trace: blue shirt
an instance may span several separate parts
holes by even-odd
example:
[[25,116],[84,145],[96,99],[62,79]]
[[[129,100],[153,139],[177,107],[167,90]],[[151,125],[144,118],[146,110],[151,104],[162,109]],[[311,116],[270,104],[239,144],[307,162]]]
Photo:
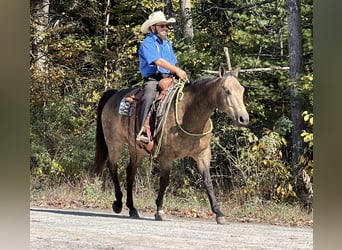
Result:
[[153,74],[160,73],[170,73],[169,71],[163,68],[157,66],[154,62],[155,61],[162,58],[174,65],[177,63],[177,60],[171,43],[167,40],[160,40],[154,33],[150,33],[143,41],[139,48],[138,54],[139,56],[139,64],[141,73],[143,77],[147,77]]

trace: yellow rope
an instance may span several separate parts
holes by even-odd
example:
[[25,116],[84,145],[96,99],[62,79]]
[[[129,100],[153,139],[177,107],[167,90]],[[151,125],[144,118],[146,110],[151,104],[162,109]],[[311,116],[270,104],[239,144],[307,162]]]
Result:
[[[192,133],[185,130],[181,125],[178,118],[178,102],[183,98],[183,94],[184,82],[179,81],[177,84],[177,85],[181,85],[180,86],[177,92],[177,96],[175,102],[175,109],[176,123],[180,130],[184,133],[190,136],[203,136],[208,134],[211,133],[212,129],[213,129],[213,125],[211,120],[209,117],[210,124],[210,128],[207,132],[201,133]],[[187,81],[187,80],[188,79],[184,80]]]

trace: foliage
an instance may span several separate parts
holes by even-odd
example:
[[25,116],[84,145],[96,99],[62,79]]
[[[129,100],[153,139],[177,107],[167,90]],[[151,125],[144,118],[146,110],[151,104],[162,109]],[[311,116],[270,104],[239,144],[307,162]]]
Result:
[[291,170],[286,166],[286,162],[283,161],[283,155],[282,150],[284,146],[286,146],[287,142],[284,137],[280,136],[277,132],[269,130],[265,130],[264,135],[259,139],[255,137],[249,148],[242,149],[241,154],[240,161],[237,165],[243,174],[242,179],[244,185],[242,191],[246,196],[253,197],[258,197],[263,200],[263,199],[279,201],[288,201],[296,197],[296,193],[294,191],[294,185]]
[[304,154],[300,156],[300,160],[299,161],[302,166],[301,172],[302,176],[301,176],[305,185],[306,191],[308,194],[306,198],[308,203],[312,203],[313,195],[313,179],[314,173],[313,150],[314,143],[313,130],[313,114],[308,112],[309,111],[304,111],[303,114],[303,118],[306,123],[307,127],[307,129],[303,131],[301,135],[303,138],[304,142],[306,146],[304,150]]
[[[92,160],[94,147],[92,142],[95,129],[95,108],[100,96],[96,90],[99,76],[96,45],[96,39],[86,34],[89,30],[85,26],[81,27],[80,21],[70,22],[81,13],[74,13],[76,7],[67,5],[58,7],[63,11],[52,18],[59,18],[59,23],[50,29],[46,30],[45,34],[48,50],[48,72],[39,72],[33,63],[31,69],[31,143],[31,167],[34,173],[49,176],[57,179],[61,177],[79,177]],[[72,18],[68,13],[76,14]],[[84,33],[79,32],[84,29]]]
[[[46,63],[47,71],[42,71],[34,64],[37,58],[31,57],[31,88],[30,105],[31,125],[30,129],[31,149],[30,161],[32,175],[58,180],[66,178],[72,179],[82,178],[91,165],[94,155],[94,143],[96,111],[97,104],[107,81],[111,87],[119,89],[141,84],[142,79],[139,73],[137,51],[143,36],[140,31],[140,26],[152,11],[161,10],[166,11],[165,1],[124,1],[113,0],[107,12],[109,16],[109,25],[105,27],[106,9],[105,2],[89,0],[83,1],[55,1],[50,1],[49,24],[45,31],[38,31],[36,21],[31,19],[31,40],[40,35],[45,38],[41,45],[46,53]],[[288,71],[270,71],[251,73],[239,73],[240,81],[247,91],[245,101],[250,117],[250,125],[243,129],[235,128],[224,114],[216,112],[211,116],[214,123],[211,171],[215,188],[222,194],[238,194],[242,200],[254,198],[279,201],[296,201],[296,181],[298,177],[290,163],[291,155],[291,132],[289,90],[290,84],[297,84],[299,94],[303,96],[305,111],[302,118],[306,121],[306,128],[302,134],[306,147],[301,159],[307,182],[313,184],[313,123],[312,14],[313,0],[301,0],[305,74],[295,83],[288,81]],[[233,67],[249,68],[283,66],[288,64],[287,34],[285,0],[275,1],[248,2],[240,0],[234,1],[206,1],[192,0],[192,11],[194,38],[190,43],[182,37],[178,23],[170,34],[180,65],[188,71],[192,80],[205,74],[202,70],[215,70],[226,62],[222,47],[228,46]],[[183,159],[174,163],[169,191],[177,196],[194,198],[197,190],[203,188],[193,159]],[[146,162],[137,174],[137,185],[154,189],[158,186],[157,167],[152,168]],[[120,165],[120,177],[125,175],[124,167],[127,161],[127,150],[123,149]],[[174,11],[178,20],[180,13],[179,2],[173,2]],[[85,193],[90,198],[93,186],[89,185]],[[108,36],[106,41],[104,35],[105,29]]]

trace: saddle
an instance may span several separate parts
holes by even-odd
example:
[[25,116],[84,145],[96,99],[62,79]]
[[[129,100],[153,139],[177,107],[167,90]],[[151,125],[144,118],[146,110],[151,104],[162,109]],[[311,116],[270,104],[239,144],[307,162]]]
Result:
[[[146,119],[143,126],[143,132],[147,134],[148,140],[149,141],[143,142],[140,141],[136,142],[138,146],[144,149],[147,153],[151,154],[156,143],[156,139],[162,130],[164,124],[166,120],[166,112],[176,91],[174,78],[164,78],[159,81],[158,86],[158,92],[153,103]],[[139,101],[144,93],[144,89],[142,87],[140,88],[134,89],[125,95],[125,96],[120,103],[119,114],[122,115],[134,116],[134,121],[135,135],[137,135],[139,129],[137,124],[137,112],[139,105]]]

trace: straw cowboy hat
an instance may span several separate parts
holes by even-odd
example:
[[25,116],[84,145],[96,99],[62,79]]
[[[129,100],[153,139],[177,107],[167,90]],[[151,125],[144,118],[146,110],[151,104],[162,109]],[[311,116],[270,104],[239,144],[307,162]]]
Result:
[[159,11],[153,12],[155,13],[150,14],[148,20],[147,20],[142,24],[141,28],[141,32],[145,34],[149,32],[149,27],[160,22],[174,23],[176,22],[175,18],[171,18],[167,20],[163,12]]

